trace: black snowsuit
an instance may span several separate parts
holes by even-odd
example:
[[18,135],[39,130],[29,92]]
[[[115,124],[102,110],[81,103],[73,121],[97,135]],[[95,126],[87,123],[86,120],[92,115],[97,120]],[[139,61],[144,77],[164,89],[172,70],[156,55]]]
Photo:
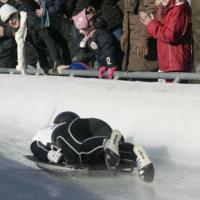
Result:
[[[99,119],[93,118],[88,118],[82,119],[78,117],[59,124],[53,131],[52,134],[52,144],[62,149],[63,155],[68,164],[91,164],[104,163],[104,145],[106,141],[110,138],[112,131],[111,127],[105,122]],[[133,145],[129,143],[124,143],[123,137],[120,144],[119,143],[120,162],[123,162],[123,160],[128,160],[135,161],[137,157],[133,151]],[[44,161],[48,161],[47,154],[50,149],[51,144],[46,146],[38,141],[34,141],[31,145],[31,150],[35,156],[39,159]]]

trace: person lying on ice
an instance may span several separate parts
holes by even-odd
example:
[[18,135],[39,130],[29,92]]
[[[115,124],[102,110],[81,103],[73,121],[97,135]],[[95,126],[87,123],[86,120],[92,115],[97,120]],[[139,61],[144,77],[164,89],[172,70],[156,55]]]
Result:
[[41,161],[48,162],[52,164],[65,162],[70,165],[81,166],[87,165],[92,166],[102,163],[109,169],[113,170],[117,169],[120,164],[121,163],[126,160],[137,164],[138,172],[141,179],[147,182],[153,181],[154,175],[154,168],[152,162],[141,145],[135,145],[125,142],[123,137],[119,130],[112,130],[110,126],[107,123],[100,119],[94,118],[81,118],[75,113],[66,111],[61,113],[56,116],[52,124],[41,130],[32,138],[32,142],[30,146],[31,151],[36,158]]

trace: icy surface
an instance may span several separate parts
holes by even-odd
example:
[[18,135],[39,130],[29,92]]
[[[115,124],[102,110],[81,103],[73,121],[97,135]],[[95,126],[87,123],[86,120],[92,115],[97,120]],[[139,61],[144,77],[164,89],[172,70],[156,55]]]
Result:
[[[200,104],[200,85],[187,85],[152,83],[114,81],[63,77],[34,76],[0,75],[0,200],[35,200],[54,199],[63,200],[68,199],[73,200],[122,200],[126,199],[143,200],[195,200],[200,199],[200,130],[199,126]],[[39,128],[43,127],[50,122],[53,116],[63,110],[70,110],[78,113],[82,117],[96,117],[104,119],[114,128],[120,129],[129,141],[143,144],[146,148],[155,165],[156,173],[154,182],[150,184],[145,183],[138,178],[136,169],[133,174],[120,174],[116,176],[109,174],[94,175],[88,176],[83,175],[72,177],[57,177],[38,169],[34,163],[26,159],[24,155],[30,154],[29,145],[31,138]]]

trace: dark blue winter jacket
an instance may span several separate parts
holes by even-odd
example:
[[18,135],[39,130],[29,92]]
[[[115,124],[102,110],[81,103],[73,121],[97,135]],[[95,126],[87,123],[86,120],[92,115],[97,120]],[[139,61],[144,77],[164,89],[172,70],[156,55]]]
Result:
[[116,41],[116,38],[107,30],[105,20],[101,19],[103,18],[98,18],[95,24],[95,27],[96,31],[92,37],[87,41],[87,46],[92,53],[93,55],[100,65],[100,66],[104,66],[104,65],[108,67],[116,66],[117,67],[121,66],[121,56],[122,56],[120,48],[118,45],[118,41]]

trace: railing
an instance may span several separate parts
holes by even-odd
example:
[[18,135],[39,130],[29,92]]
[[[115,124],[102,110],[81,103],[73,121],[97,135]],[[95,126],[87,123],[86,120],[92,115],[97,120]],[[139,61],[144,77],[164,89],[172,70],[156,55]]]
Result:
[[[166,73],[158,72],[126,72],[118,71],[114,73],[114,79],[117,80],[148,80],[165,79],[169,79],[174,81],[172,82],[179,82],[180,80],[199,81],[200,81],[200,73],[189,73],[179,72],[181,73],[175,72]],[[78,77],[97,78],[98,76],[98,71],[88,70],[65,70],[62,74],[62,76]],[[15,69],[0,68],[0,74],[20,74],[20,72]],[[38,70],[32,69],[27,69],[26,71],[27,75],[44,75],[44,73],[42,69],[36,69]],[[49,75],[57,75],[57,74],[51,71],[50,70]],[[103,75],[106,76],[106,73]]]

